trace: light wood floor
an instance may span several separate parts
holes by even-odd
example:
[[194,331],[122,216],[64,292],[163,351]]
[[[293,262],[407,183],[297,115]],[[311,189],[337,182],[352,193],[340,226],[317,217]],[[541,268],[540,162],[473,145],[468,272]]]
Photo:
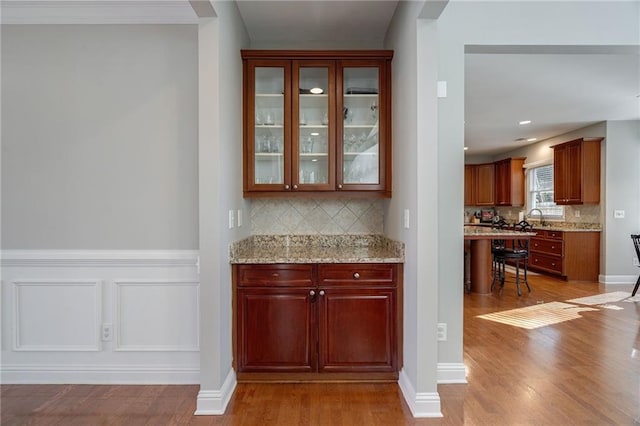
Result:
[[[568,283],[540,276],[530,277],[533,291],[518,298],[514,287],[508,284],[502,295],[465,295],[464,361],[468,368],[468,385],[438,385],[444,419],[413,419],[396,384],[292,384],[288,385],[248,384],[238,385],[224,416],[193,416],[198,386],[104,386],[82,385],[2,385],[1,390],[1,425],[344,425],[640,425],[640,353],[632,353],[633,348],[640,349],[640,303],[623,302],[614,304],[625,309],[604,309],[582,313],[582,318],[533,330],[528,330],[476,318],[477,315],[532,305],[541,302],[560,301],[597,294],[604,290],[595,283]],[[616,287],[608,291],[630,291],[630,287]]]

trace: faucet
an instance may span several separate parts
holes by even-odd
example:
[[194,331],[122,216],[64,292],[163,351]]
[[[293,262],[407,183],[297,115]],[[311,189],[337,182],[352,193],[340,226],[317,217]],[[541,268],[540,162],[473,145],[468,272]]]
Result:
[[540,225],[543,226],[545,225],[544,218],[543,214],[541,210],[537,208],[533,208],[527,213],[526,218],[529,218],[533,212],[537,211],[539,213],[540,221]]

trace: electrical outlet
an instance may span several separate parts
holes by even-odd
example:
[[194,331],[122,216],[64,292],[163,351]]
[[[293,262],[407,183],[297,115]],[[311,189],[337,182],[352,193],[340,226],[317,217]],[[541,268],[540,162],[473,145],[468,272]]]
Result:
[[102,329],[101,338],[103,342],[112,341],[113,337],[113,325],[110,323],[105,323],[103,324],[102,325]]
[[447,339],[447,324],[445,323],[438,323],[437,326],[437,340],[440,341],[446,341]]
[[574,217],[579,218],[580,216],[580,210],[574,210]]
[[618,219],[625,218],[625,211],[623,210],[614,210],[614,218],[620,218]]

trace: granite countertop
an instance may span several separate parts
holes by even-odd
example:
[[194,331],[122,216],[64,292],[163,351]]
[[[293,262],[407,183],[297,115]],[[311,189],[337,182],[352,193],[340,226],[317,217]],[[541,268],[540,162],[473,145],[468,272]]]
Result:
[[[538,221],[534,220],[529,222],[533,225],[534,231],[539,230],[545,230],[569,232],[601,232],[603,227],[598,223],[587,223],[565,222],[548,222],[542,225]],[[464,227],[491,227],[491,224],[487,223],[474,224],[465,222]]]
[[233,264],[305,263],[404,263],[404,244],[381,235],[255,235],[231,244],[229,248],[229,261]]

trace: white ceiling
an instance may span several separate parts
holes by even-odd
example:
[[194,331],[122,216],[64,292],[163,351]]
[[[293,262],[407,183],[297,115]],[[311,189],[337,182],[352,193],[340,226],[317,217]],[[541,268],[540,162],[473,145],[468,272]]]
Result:
[[263,45],[287,43],[296,45],[322,43],[332,46],[341,43],[348,45],[382,45],[385,35],[398,1],[378,0],[373,1],[361,0],[344,1],[320,0],[275,1],[271,0],[238,0],[237,4],[253,44]]

